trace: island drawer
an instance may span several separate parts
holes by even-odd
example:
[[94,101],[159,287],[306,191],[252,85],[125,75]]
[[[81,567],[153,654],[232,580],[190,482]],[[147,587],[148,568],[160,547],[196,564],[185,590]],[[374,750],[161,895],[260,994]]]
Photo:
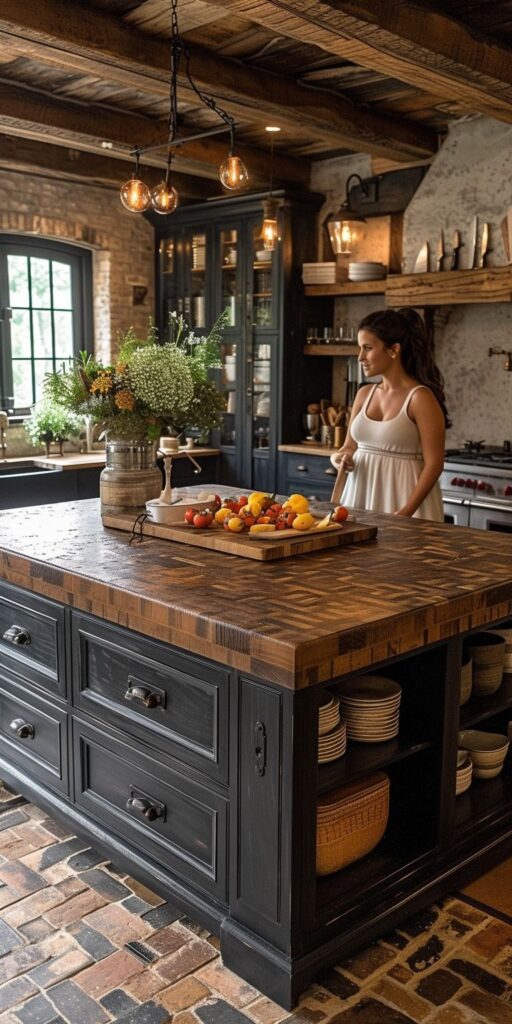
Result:
[[65,674],[64,635],[65,610],[57,604],[7,584],[0,583],[0,664],[11,669],[25,679],[36,684],[56,696],[66,697]]
[[223,902],[227,900],[227,819],[228,803],[225,798],[190,780],[143,753],[136,745],[123,742],[122,737],[75,718],[73,722],[75,769],[75,800],[88,814],[101,822],[109,833],[116,833],[157,863]]
[[62,794],[68,795],[69,787],[67,740],[67,715],[63,709],[36,695],[27,692],[25,688],[0,673],[0,756],[4,757],[8,765],[16,765],[33,778]]
[[73,699],[76,706],[121,728],[163,755],[186,763],[220,782],[226,783],[228,770],[228,672],[216,665],[175,651],[170,646],[149,640],[129,631],[106,625],[91,617],[75,613],[73,617]]
[[332,488],[332,482],[336,474],[329,471],[334,470],[328,456],[316,456],[299,453],[282,453],[282,461],[283,476],[288,479],[301,482],[303,487],[310,486],[311,480]]

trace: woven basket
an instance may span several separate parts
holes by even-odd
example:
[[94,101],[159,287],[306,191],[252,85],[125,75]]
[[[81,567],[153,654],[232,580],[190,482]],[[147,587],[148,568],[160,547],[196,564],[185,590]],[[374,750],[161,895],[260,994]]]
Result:
[[461,706],[467,703],[471,695],[472,689],[472,659],[470,654],[466,652],[463,656],[462,661],[460,681],[460,698],[459,702]]
[[317,818],[316,869],[318,875],[330,874],[360,859],[372,850],[384,835],[388,819],[390,785],[388,776],[384,772],[379,772],[359,782],[344,786],[319,799]]
[[473,695],[480,696],[487,696],[496,692],[501,684],[503,673],[506,643],[504,638],[489,631],[475,634],[468,639],[466,650],[471,656],[473,664]]
[[504,671],[506,673],[512,673],[512,628],[509,628],[509,622],[504,627],[500,629],[489,631],[496,635],[502,636],[505,640],[505,648]]

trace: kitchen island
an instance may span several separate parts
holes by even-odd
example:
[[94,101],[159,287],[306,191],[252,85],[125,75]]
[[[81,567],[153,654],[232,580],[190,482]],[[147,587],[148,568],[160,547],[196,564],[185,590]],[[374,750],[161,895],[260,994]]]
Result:
[[[225,964],[288,1008],[320,969],[351,953],[512,849],[512,774],[509,754],[503,774],[492,780],[476,780],[468,792],[455,799],[456,750],[460,724],[504,733],[512,711],[512,676],[506,676],[497,694],[459,706],[463,638],[471,632],[503,623],[512,616],[512,539],[399,517],[364,514],[359,520],[379,526],[377,541],[265,563],[149,538],[130,545],[128,534],[102,528],[97,500],[0,513],[0,775],[111,857],[219,935]],[[317,877],[314,864],[318,795],[383,770],[391,780],[390,811],[385,837],[369,855],[334,874]],[[349,742],[345,757],[327,764],[317,764],[318,708],[339,681],[372,671],[395,679],[403,687],[399,736],[392,741],[370,744]]]

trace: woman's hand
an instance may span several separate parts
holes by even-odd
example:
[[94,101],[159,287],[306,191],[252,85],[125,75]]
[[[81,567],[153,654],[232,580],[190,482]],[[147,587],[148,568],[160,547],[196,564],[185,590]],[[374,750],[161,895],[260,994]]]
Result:
[[341,467],[347,472],[352,472],[355,468],[353,460],[353,452],[341,449],[340,451],[330,457],[330,460],[333,465],[338,471]]

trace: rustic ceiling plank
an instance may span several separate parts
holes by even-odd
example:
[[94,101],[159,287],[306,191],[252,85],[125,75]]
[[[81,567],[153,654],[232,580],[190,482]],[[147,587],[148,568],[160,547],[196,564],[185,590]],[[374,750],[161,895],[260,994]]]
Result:
[[205,0],[215,6],[228,9],[289,38],[302,39],[328,52],[438,95],[459,101],[470,109],[512,123],[512,49],[437,11],[428,10],[411,0]]
[[[327,143],[400,159],[409,159],[433,153],[436,147],[435,133],[422,126],[412,125],[397,118],[380,116],[359,110],[350,102],[329,92],[305,87],[288,78],[219,57],[212,52],[191,47],[193,73],[197,83],[213,92],[218,100],[231,110],[264,123],[270,117],[278,123],[293,125],[302,131],[320,133]],[[91,8],[62,0],[0,0],[0,31],[17,50],[46,61],[96,74],[105,79],[161,95],[168,91],[168,45],[165,41],[148,36],[112,16]],[[184,72],[180,85],[186,88],[187,82]]]
[[[125,158],[135,144],[142,147],[164,144],[167,137],[167,123],[96,106],[56,99],[31,89],[22,88],[0,81],[0,125],[17,127],[19,134],[23,134],[23,124],[28,127],[31,138],[37,125],[45,136],[57,130],[58,134],[52,138],[60,145],[82,148],[79,137],[88,137],[87,149],[102,152],[102,142],[112,143]],[[174,165],[177,169],[217,179],[219,165],[227,156],[227,143],[211,138],[186,144],[175,149]],[[307,186],[309,178],[309,165],[307,161],[296,160],[276,152],[274,156],[274,175],[278,183],[290,182]],[[238,146],[236,151],[250,168],[252,184],[267,186],[269,172],[269,153],[253,146]],[[166,155],[164,150],[158,154],[148,154],[143,163],[165,166]]]
[[[80,180],[89,184],[100,184],[119,188],[121,183],[130,177],[133,167],[132,163],[76,149],[41,142],[37,139],[15,137],[14,133],[5,134],[0,131],[0,167],[9,170],[18,170],[31,173],[47,174],[63,179]],[[220,184],[200,178],[176,173],[173,178],[174,184],[182,197],[201,201],[219,195],[222,191]],[[154,188],[162,178],[161,172],[154,168],[144,168],[144,179],[149,187]]]

